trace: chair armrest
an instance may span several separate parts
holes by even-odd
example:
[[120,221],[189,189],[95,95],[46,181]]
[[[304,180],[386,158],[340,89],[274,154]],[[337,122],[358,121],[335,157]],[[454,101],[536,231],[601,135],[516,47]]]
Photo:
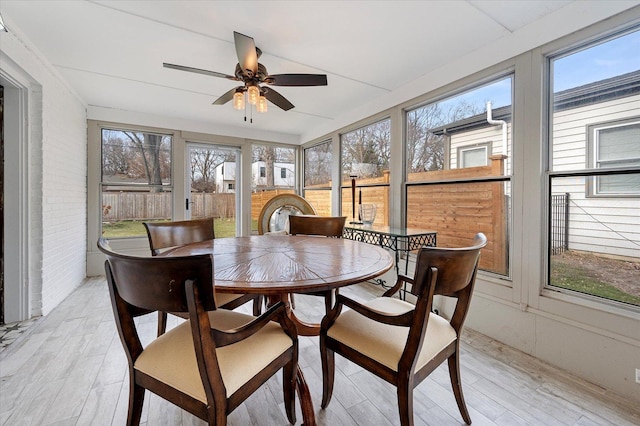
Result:
[[[211,331],[216,347],[222,347],[236,343],[245,339],[256,333],[271,321],[276,320],[282,325],[285,332],[289,333],[285,324],[282,324],[282,316],[287,317],[284,302],[278,302],[257,318],[241,327],[227,330],[218,330],[212,327]],[[295,325],[292,324],[295,331]]]
[[414,280],[411,278],[407,276],[400,274],[398,274],[398,278],[394,286],[388,289],[383,295],[383,297],[390,297],[399,291],[403,283],[405,283],[414,284]]
[[343,305],[348,307],[354,311],[377,322],[392,325],[410,327],[414,316],[414,310],[398,315],[393,315],[372,309],[353,300],[346,297],[346,296],[339,294],[337,297],[337,305]]

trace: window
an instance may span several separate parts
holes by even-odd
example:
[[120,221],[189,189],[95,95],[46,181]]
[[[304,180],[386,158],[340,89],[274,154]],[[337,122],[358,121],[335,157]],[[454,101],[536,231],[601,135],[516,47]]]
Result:
[[332,214],[331,203],[331,182],[332,146],[331,141],[325,141],[316,145],[304,149],[304,196],[314,207],[319,215],[329,216]]
[[490,142],[486,145],[481,146],[463,147],[458,148],[458,156],[460,159],[460,168],[466,168],[471,167],[484,166],[488,165],[488,150]]
[[146,232],[142,224],[143,221],[170,220],[172,216],[171,135],[167,135],[127,130],[109,129],[101,129],[101,195],[102,205],[101,210],[102,236],[109,238],[115,238],[145,236]]
[[228,190],[234,190],[235,188],[235,184],[231,183],[229,183],[227,187]]
[[[389,118],[341,135],[341,198],[342,202],[341,214],[350,217],[354,220],[358,218],[358,203],[376,203],[377,213],[374,224],[379,225],[389,225],[389,215],[382,212],[388,211],[387,201],[389,196],[390,131],[391,123]],[[353,183],[358,187],[354,195],[352,187]]]
[[510,276],[509,251],[511,236],[511,181],[512,153],[511,127],[513,86],[513,76],[506,76],[458,94],[408,110],[405,118],[406,150],[406,218],[408,227],[437,231],[437,245],[456,247],[462,241],[470,241],[477,232],[483,232],[487,237],[493,249],[484,251],[480,261],[480,268],[500,275]]
[[285,193],[295,193],[296,177],[296,155],[297,149],[294,147],[279,145],[255,144],[252,147],[252,181],[251,185],[252,195],[252,233],[257,234],[259,214],[262,208],[269,200],[277,195]]
[[[628,123],[612,123],[605,125],[590,126],[588,135],[591,139],[589,144],[591,161],[590,167],[597,168],[610,168],[640,166],[640,121],[635,120]],[[640,195],[640,181],[632,175],[617,175],[613,176],[599,176],[592,179],[589,193],[593,196]]]
[[636,29],[549,57],[549,136],[549,240],[547,289],[585,295],[589,297],[640,306],[640,280],[623,278],[633,275],[633,266],[640,263],[640,132],[640,57],[637,53],[637,47],[640,42],[640,32]]

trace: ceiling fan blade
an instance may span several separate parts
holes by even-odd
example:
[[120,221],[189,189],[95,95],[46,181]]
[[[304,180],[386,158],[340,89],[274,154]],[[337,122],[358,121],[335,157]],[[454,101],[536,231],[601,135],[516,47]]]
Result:
[[264,95],[267,99],[269,101],[285,111],[287,111],[295,107],[294,105],[281,95],[281,94],[270,88],[264,88]]
[[257,73],[258,69],[258,57],[254,40],[253,38],[234,31],[234,40],[239,63],[245,73],[248,69],[253,73],[249,76],[251,77]]
[[237,88],[234,88],[225,93],[213,102],[213,105],[222,105],[232,100]]
[[177,70],[190,72],[197,73],[205,75],[217,77],[224,78],[236,81],[240,81],[237,77],[225,74],[207,70],[179,65],[168,63],[163,63],[163,67]]
[[323,74],[277,74],[268,76],[264,81],[268,84],[278,86],[327,86],[327,76]]

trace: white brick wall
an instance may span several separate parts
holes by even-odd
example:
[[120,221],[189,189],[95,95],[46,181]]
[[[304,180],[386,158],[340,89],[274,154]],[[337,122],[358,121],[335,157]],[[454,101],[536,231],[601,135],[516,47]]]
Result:
[[30,316],[46,315],[84,281],[86,266],[86,222],[87,190],[86,186],[87,156],[86,105],[16,27],[12,26],[11,32],[2,34],[1,47],[2,63],[13,63],[31,79],[28,107],[29,134],[28,139],[29,172],[28,179],[29,203],[29,239],[26,243],[29,251],[29,294]]

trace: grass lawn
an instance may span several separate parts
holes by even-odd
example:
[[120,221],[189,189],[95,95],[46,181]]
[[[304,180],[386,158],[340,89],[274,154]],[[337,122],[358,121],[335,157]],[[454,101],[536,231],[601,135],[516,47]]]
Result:
[[552,261],[551,268],[551,285],[557,287],[563,288],[608,299],[636,305],[640,305],[640,297],[629,294],[610,284],[602,281],[593,275],[592,271],[577,264]]
[[[102,224],[103,237],[108,238],[144,237],[146,237],[146,232],[143,225],[142,226],[143,221],[118,221],[120,222],[106,223]],[[228,237],[232,237],[236,235],[235,228],[235,218],[228,219],[214,219],[214,230],[217,238]],[[254,221],[253,226],[257,230],[257,221]]]

